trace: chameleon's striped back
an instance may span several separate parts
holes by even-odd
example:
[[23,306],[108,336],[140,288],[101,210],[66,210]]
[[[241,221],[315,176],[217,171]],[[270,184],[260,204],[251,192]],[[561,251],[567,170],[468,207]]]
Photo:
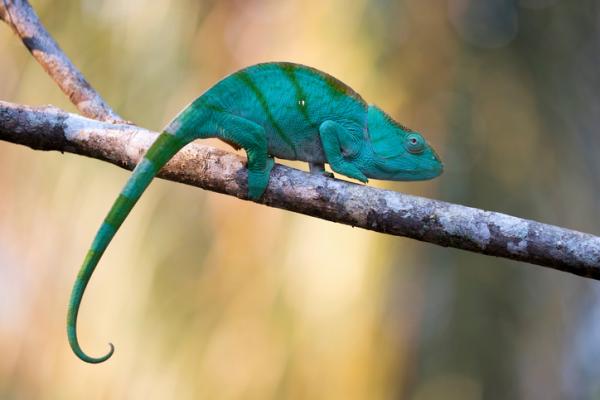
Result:
[[96,358],[86,355],[82,350],[78,342],[76,331],[77,316],[83,294],[92,274],[104,252],[119,228],[145,190],[161,168],[170,159],[189,141],[169,133],[162,133],[149,149],[143,159],[139,162],[99,229],[85,258],[74,285],[71,296],[67,318],[67,331],[70,344],[73,350],[79,358],[90,363],[100,363],[111,357],[115,347],[110,343],[110,351],[104,356]]
[[205,105],[248,119],[264,127],[267,134],[269,154],[279,158],[316,162],[325,162],[318,128],[326,120],[332,120],[341,124],[349,130],[361,130],[366,127],[367,105],[360,95],[344,83],[324,72],[299,64],[283,62],[274,62],[255,65],[241,70],[224,79],[208,90],[198,101]]

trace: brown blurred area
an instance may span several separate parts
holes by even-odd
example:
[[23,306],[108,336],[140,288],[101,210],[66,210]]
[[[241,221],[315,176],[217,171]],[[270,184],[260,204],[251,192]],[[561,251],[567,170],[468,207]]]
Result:
[[[0,399],[8,399],[564,399],[600,399],[600,292],[598,283],[555,271],[359,230],[164,181],[155,181],[124,225],[99,266],[84,299],[79,328],[82,345],[90,355],[104,354],[109,340],[117,345],[114,358],[96,367],[81,362],[69,350],[65,330],[66,307],[73,280],[96,230],[129,173],[99,161],[57,152],[46,153],[0,141]],[[284,60],[306,64],[332,73],[406,125],[423,132],[445,161],[445,174],[434,181],[419,183],[372,182],[377,186],[508,213],[600,235],[600,74],[600,3],[590,0],[319,1],[43,0],[31,1],[44,23],[76,65],[122,117],[157,131],[188,103],[223,76],[256,62]],[[49,104],[76,111],[6,26],[0,26],[0,99],[23,104]]]

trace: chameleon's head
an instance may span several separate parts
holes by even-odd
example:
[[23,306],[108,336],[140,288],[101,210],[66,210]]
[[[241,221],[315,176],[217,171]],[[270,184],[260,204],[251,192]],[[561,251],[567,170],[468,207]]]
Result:
[[375,179],[406,181],[433,179],[443,172],[443,165],[435,152],[421,135],[402,126],[393,120],[377,106],[370,105],[368,109],[368,127],[369,141],[363,149],[363,155],[361,164],[359,168],[367,177]]

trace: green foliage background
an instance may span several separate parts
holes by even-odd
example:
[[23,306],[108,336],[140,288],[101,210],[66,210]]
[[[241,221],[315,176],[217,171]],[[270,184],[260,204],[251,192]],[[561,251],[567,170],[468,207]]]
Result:
[[[116,355],[107,363],[93,367],[77,360],[68,349],[64,325],[70,286],[96,229],[129,174],[111,165],[67,154],[37,152],[0,141],[0,399],[391,399],[584,399],[600,397],[597,361],[600,356],[600,290],[595,282],[554,271],[372,233],[245,202],[169,182],[156,181],[125,224],[101,264],[85,297],[80,320],[81,343],[92,356],[105,352],[108,339],[116,344]],[[446,163],[444,176],[427,183],[374,183],[387,188],[502,212],[599,234],[600,127],[600,6],[593,0],[316,1],[43,0],[31,1],[45,24],[77,66],[122,116],[157,131],[185,105],[226,74],[256,62],[279,60],[301,62],[330,72],[407,125],[425,133]],[[0,99],[25,104],[51,104],[75,112],[73,107],[5,25],[0,27]]]

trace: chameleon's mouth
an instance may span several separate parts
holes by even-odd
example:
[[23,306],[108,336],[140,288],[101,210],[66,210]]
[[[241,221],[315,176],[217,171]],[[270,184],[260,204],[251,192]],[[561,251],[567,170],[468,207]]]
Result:
[[418,170],[414,171],[400,171],[394,176],[393,180],[408,181],[414,181],[427,180],[435,178],[439,176],[443,171],[443,167],[441,164],[439,168],[425,169]]
[[443,173],[443,164],[434,152],[426,157],[414,159],[409,159],[405,157],[399,157],[394,159],[386,158],[384,159],[376,158],[371,168],[364,172],[366,176],[373,179],[408,181],[415,181],[432,179]]

